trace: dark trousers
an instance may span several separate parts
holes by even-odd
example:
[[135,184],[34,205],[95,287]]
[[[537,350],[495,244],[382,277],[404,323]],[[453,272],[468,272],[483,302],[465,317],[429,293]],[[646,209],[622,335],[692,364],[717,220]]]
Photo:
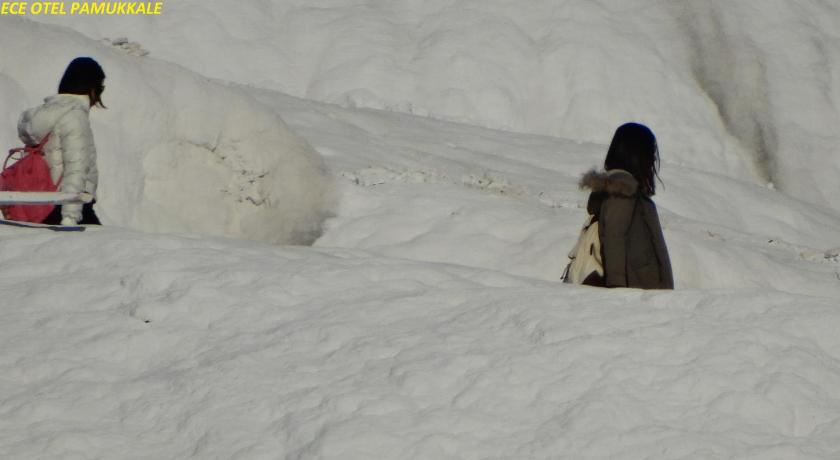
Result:
[[[101,225],[101,224],[93,209],[94,200],[92,203],[83,204],[82,215],[82,220],[78,223],[84,225]],[[63,207],[59,206],[56,206],[53,210],[45,219],[42,223],[50,225],[60,225],[62,218],[61,212]]]

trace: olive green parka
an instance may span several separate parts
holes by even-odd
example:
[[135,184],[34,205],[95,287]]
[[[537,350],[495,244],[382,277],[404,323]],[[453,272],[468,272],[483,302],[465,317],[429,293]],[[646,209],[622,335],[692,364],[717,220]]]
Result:
[[595,216],[598,221],[605,281],[606,287],[624,287],[648,289],[674,289],[674,283],[671,265],[656,207],[653,201],[639,192],[638,181],[627,171],[615,169],[606,172],[590,171],[583,176],[580,183],[581,188],[591,190],[587,207],[589,213]]

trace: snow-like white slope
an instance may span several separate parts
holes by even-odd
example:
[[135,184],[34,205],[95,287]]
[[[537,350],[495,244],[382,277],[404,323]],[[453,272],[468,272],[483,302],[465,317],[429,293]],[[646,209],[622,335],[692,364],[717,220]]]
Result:
[[[324,155],[331,169],[340,177],[342,202],[338,217],[331,220],[318,246],[360,248],[391,257],[461,264],[547,280],[559,280],[567,261],[566,256],[584,219],[585,194],[577,189],[578,178],[584,171],[602,162],[608,146],[503,132],[369,110],[350,110],[265,92],[256,92],[257,97],[275,108]],[[688,168],[666,161],[661,168],[662,180],[656,197],[672,257],[679,288],[731,288],[758,287],[812,295],[840,295],[839,267],[834,248],[840,247],[840,214],[793,199],[778,192],[722,176]]]
[[353,106],[394,110],[509,129],[602,143],[619,123],[634,119],[650,124],[658,134],[664,150],[681,163],[738,178],[767,183],[801,199],[840,209],[840,163],[837,158],[840,93],[840,5],[827,0],[707,0],[626,0],[613,2],[533,0],[524,3],[505,0],[306,0],[274,0],[239,2],[220,0],[183,0],[167,3],[163,17],[117,18],[47,17],[37,18],[72,27],[95,38],[129,36],[158,57],[185,65],[208,76],[271,88],[302,97]]
[[0,49],[0,145],[11,147],[21,144],[16,135],[17,118],[22,111],[40,103],[44,97],[53,95],[66,65],[77,55],[92,55],[101,63],[107,75],[104,99],[109,110],[92,109],[92,125],[97,144],[100,184],[97,208],[105,222],[153,231],[180,231],[232,236],[274,242],[311,242],[319,234],[322,221],[331,210],[331,183],[316,152],[302,139],[287,128],[282,119],[239,89],[229,88],[171,64],[130,56],[72,32],[6,16],[0,18],[3,30]]
[[[609,134],[590,143],[492,130],[379,111],[350,109],[232,85],[223,87],[153,59],[115,55],[68,31],[0,18],[29,44],[51,43],[56,73],[77,50],[95,50],[109,73],[107,111],[93,114],[109,200],[97,206],[112,220],[159,190],[149,186],[132,202],[133,181],[105,175],[142,173],[115,164],[133,161],[119,145],[136,152],[151,171],[164,170],[170,157],[145,155],[136,141],[198,130],[203,143],[230,129],[215,118],[207,100],[244,105],[276,129],[282,119],[322,155],[341,198],[315,247],[288,247],[204,236],[151,234],[110,225],[75,235],[0,228],[0,458],[284,458],[288,459],[669,458],[836,459],[840,454],[840,309],[839,214],[728,175],[689,167],[663,145],[662,185],[657,197],[680,289],[674,292],[590,289],[556,282],[583,217],[583,194],[575,188],[578,174],[602,161]],[[0,46],[0,101],[33,105],[54,84],[26,49]],[[182,220],[201,219],[202,194],[183,193]],[[201,127],[157,130],[156,112],[181,120],[189,114]],[[258,131],[257,149],[240,151],[244,162],[261,161],[265,132]],[[23,62],[22,70],[7,67],[9,55]],[[145,92],[144,80],[167,93]],[[169,226],[170,215],[153,220]],[[146,98],[158,103],[150,114]],[[141,222],[120,221],[143,230]]]
[[750,458],[833,459],[840,455],[840,314],[836,300],[759,290],[656,293],[582,288],[512,277],[498,272],[385,258],[360,251],[271,247],[253,243],[145,234],[107,228],[78,235],[30,235],[0,230],[0,291],[3,321],[0,336],[0,455],[4,458],[265,458],[314,459],[643,458]]

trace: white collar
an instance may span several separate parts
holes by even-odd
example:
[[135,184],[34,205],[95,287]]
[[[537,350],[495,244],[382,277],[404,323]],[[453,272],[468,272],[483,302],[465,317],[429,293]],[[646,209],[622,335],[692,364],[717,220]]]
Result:
[[91,110],[90,109],[90,97],[86,95],[68,94],[58,94],[45,98],[45,103],[56,102],[63,104],[68,104],[77,105],[87,111]]

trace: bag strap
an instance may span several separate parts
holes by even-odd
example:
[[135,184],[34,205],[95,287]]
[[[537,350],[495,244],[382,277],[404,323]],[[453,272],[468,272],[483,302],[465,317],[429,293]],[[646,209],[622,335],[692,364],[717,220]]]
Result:
[[593,224],[598,222],[596,216],[592,214],[588,214],[587,219],[581,229],[579,235],[578,239],[568,254],[568,258],[571,260],[574,260],[584,234]]
[[39,144],[32,146],[27,146],[16,148],[10,149],[8,154],[4,162],[3,166],[3,170],[7,169],[8,162],[14,154],[22,152],[28,154],[38,154],[43,155],[43,149],[48,142],[51,135],[51,132],[46,134]]

